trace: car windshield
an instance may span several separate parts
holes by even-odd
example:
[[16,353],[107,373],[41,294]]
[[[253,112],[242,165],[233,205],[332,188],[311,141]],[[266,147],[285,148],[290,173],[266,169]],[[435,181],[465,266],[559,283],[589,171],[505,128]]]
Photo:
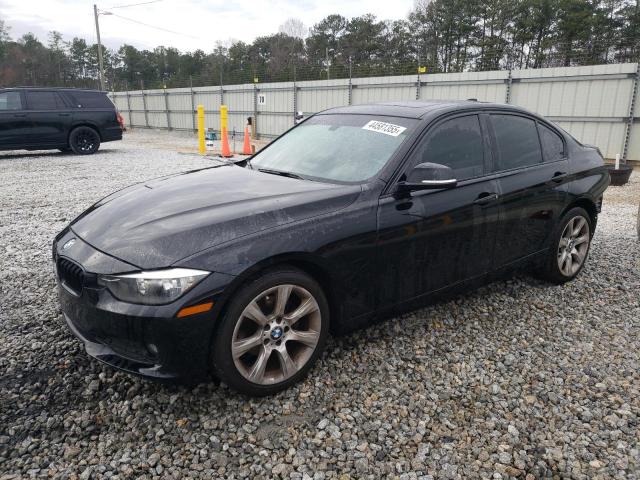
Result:
[[291,176],[337,182],[360,182],[375,176],[382,168],[411,132],[417,123],[415,119],[383,116],[346,114],[328,114],[315,116],[293,129],[253,157],[249,165],[255,169],[277,172],[285,172]]

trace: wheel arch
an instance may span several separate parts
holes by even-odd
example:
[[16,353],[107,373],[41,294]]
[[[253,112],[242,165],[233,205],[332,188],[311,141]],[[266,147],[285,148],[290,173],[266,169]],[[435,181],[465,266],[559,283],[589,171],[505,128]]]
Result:
[[589,215],[592,225],[592,230],[594,230],[597,222],[598,213],[598,209],[595,202],[591,198],[583,197],[572,200],[567,207],[563,211],[560,217],[564,216],[567,212],[573,208],[578,207],[583,208]]
[[97,125],[92,123],[84,120],[70,126],[67,138],[67,144],[69,144],[71,134],[76,128],[81,127],[88,127],[96,131],[99,137],[101,142],[103,141],[103,137],[102,133],[100,129]]
[[218,312],[219,317],[224,315],[229,302],[243,285],[256,278],[265,271],[280,267],[290,266],[307,274],[319,284],[325,294],[330,309],[330,332],[335,333],[340,322],[340,311],[337,295],[337,285],[335,279],[330,275],[330,270],[321,257],[313,254],[302,252],[289,252],[266,258],[249,267],[239,274],[225,289]]

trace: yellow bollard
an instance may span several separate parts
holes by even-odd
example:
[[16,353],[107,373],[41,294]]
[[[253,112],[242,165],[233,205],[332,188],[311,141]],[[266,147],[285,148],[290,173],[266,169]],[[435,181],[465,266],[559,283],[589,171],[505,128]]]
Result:
[[222,130],[227,130],[228,128],[228,107],[225,105],[221,105],[220,108],[221,129]]
[[200,154],[205,154],[205,130],[204,113],[204,109],[203,105],[197,105],[197,113],[198,135],[198,150]]

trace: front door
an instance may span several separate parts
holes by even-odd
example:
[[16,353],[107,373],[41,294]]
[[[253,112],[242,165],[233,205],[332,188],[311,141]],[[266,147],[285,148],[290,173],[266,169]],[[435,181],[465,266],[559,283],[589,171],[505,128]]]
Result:
[[496,181],[486,175],[490,150],[478,114],[468,114],[446,119],[433,126],[418,144],[406,165],[404,175],[417,164],[427,162],[442,164],[452,168],[458,180],[458,187],[444,190],[425,190],[403,195],[389,193],[380,199],[378,211],[378,248],[381,284],[378,309],[407,301],[488,272],[493,266],[494,247],[500,214],[497,200],[498,186]]
[[0,149],[6,149],[12,147],[20,148],[25,146],[26,142],[26,138],[29,133],[31,126],[29,116],[24,107],[24,99],[21,91],[5,91],[0,94]]

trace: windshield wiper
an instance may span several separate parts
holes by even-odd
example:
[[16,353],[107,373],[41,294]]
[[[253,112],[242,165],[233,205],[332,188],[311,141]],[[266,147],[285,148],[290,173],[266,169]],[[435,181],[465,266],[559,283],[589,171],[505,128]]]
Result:
[[265,173],[283,176],[291,178],[303,180],[304,178],[294,173],[284,171],[268,169],[264,168],[258,168],[258,171]]

